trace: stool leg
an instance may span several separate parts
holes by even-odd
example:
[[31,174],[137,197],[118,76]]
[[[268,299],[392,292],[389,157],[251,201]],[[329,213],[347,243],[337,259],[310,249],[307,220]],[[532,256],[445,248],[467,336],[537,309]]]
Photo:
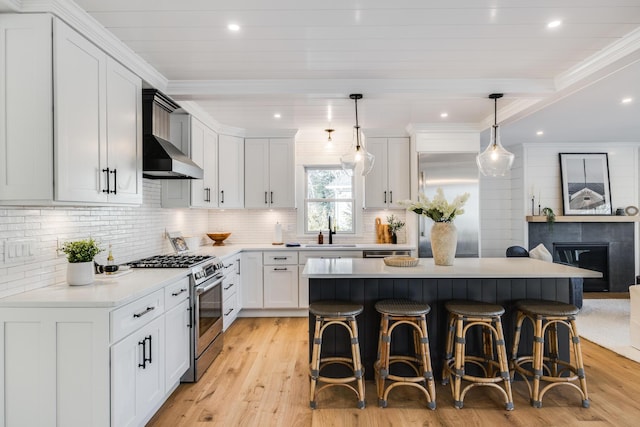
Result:
[[586,379],[581,349],[580,337],[579,337],[576,324],[574,318],[570,318],[570,325],[571,339],[573,344],[576,369],[580,384],[580,388],[583,394],[582,407],[588,408],[590,405],[587,389]]
[[420,328],[420,340],[419,344],[420,346],[419,351],[425,379],[428,392],[431,399],[428,403],[428,407],[433,410],[436,408],[436,395],[434,378],[430,355],[429,342],[426,319],[426,315],[422,315],[419,320]]
[[315,409],[317,407],[316,396],[317,381],[318,381],[320,366],[321,340],[321,334],[323,319],[319,316],[316,317],[313,346],[311,363],[310,364],[310,405],[311,409]]
[[384,398],[385,382],[389,372],[390,339],[389,332],[389,316],[386,314],[381,314],[381,321],[378,346],[378,358],[375,375],[376,377],[377,392],[378,396],[378,403],[380,407],[386,407],[387,403]]
[[541,407],[540,394],[540,383],[543,372],[544,345],[543,322],[542,317],[536,315],[534,322],[534,333],[533,356],[533,362],[532,366],[534,377],[533,375],[531,400],[532,406],[539,408]]
[[486,326],[482,326],[483,344],[483,354],[486,372],[486,377],[493,377],[495,374],[495,366],[491,362],[496,359],[493,350],[493,333],[491,329]]
[[463,403],[461,396],[462,376],[464,375],[465,359],[465,336],[463,330],[464,319],[460,316],[456,316],[455,321],[455,340],[454,363],[454,372],[451,374],[453,378],[452,385],[452,392],[454,400],[454,406],[459,409],[463,407]]
[[363,409],[365,405],[364,375],[361,360],[359,343],[357,321],[356,323],[355,317],[350,317],[348,322],[349,324],[351,335],[351,342],[354,374],[356,381],[358,393],[358,408]]
[[547,326],[548,336],[547,343],[548,341],[548,367],[551,376],[559,376],[559,367],[558,360],[559,356],[558,333],[558,324],[554,322],[550,325]]
[[497,317],[494,321],[495,329],[497,334],[496,349],[500,370],[500,374],[503,380],[507,397],[505,405],[505,410],[513,410],[514,408],[509,371],[504,334],[500,317]]
[[520,311],[517,312],[515,331],[511,355],[510,370],[511,368],[511,378],[514,379],[516,370],[515,369],[516,362],[518,357],[518,353],[521,334],[521,331],[525,317],[524,313]]
[[449,364],[451,363],[453,356],[453,345],[455,329],[455,316],[451,313],[448,314],[447,330],[445,350],[445,356],[442,371],[442,384],[445,385],[449,383],[450,379],[450,373]]

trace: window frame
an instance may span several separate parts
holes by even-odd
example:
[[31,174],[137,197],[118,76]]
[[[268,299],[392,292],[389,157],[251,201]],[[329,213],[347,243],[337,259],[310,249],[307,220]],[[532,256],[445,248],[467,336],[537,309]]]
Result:
[[351,203],[352,217],[352,226],[351,230],[337,230],[336,234],[351,235],[355,235],[357,231],[356,199],[355,174],[349,176],[351,184],[351,198],[342,198],[338,199],[334,198],[312,199],[307,198],[309,192],[308,183],[309,185],[308,172],[311,170],[333,170],[342,171],[342,167],[339,165],[330,165],[303,165],[304,187],[304,196],[303,200],[304,206],[304,220],[303,231],[304,235],[315,235],[316,232],[325,230],[308,230],[309,222],[309,202],[316,202]]

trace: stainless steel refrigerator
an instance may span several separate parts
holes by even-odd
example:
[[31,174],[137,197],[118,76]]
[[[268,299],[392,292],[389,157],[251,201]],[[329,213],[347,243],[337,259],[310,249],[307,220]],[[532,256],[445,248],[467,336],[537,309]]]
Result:
[[[419,191],[431,199],[435,196],[437,187],[441,187],[448,202],[452,202],[455,197],[466,192],[470,193],[470,197],[463,208],[465,212],[453,220],[458,234],[456,257],[479,257],[479,175],[476,163],[476,153],[419,153],[418,178]],[[433,221],[420,215],[419,234],[419,257],[432,257],[430,241],[430,233]]]

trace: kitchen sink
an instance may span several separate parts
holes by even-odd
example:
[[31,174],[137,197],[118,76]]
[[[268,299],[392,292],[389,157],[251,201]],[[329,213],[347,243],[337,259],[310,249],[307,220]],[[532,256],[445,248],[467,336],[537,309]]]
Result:
[[304,247],[320,247],[329,249],[332,248],[354,248],[358,246],[355,244],[305,244]]

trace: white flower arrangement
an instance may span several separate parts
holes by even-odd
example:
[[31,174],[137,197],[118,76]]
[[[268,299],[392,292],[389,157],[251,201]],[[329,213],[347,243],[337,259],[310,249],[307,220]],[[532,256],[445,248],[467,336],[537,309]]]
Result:
[[420,215],[426,216],[437,222],[452,222],[455,217],[464,213],[462,208],[470,196],[470,194],[465,192],[464,194],[457,196],[451,204],[446,201],[442,188],[436,189],[436,196],[431,200],[421,192],[418,196],[418,201],[416,202],[409,200],[399,202],[403,205],[407,205],[407,210],[412,211]]

